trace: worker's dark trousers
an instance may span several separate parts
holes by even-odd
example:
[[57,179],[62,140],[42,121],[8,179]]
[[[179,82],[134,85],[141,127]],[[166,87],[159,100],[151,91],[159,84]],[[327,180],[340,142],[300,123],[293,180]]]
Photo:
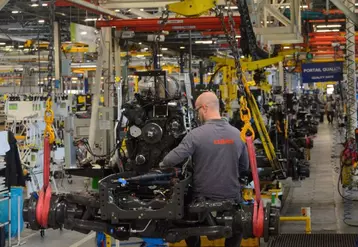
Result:
[[[236,233],[233,237],[229,238],[228,237],[225,241],[225,247],[240,247],[242,239],[242,234],[240,234]],[[200,237],[197,237],[193,236],[195,237],[190,237],[186,239],[186,241],[187,247],[200,247],[201,245]]]
[[328,111],[327,114],[327,119],[329,123],[333,123],[334,113],[333,111]]

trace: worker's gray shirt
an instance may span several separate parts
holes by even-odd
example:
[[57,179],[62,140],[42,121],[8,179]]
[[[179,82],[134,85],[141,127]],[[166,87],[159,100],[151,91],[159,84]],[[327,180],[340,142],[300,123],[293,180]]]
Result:
[[238,179],[243,172],[248,170],[249,162],[246,144],[240,139],[240,131],[224,120],[217,119],[208,121],[203,125],[194,129],[185,136],[181,143],[166,156],[163,161],[165,166],[173,166],[180,163],[187,157],[192,156],[194,164],[193,186],[195,196],[203,196],[212,199],[240,199],[240,184]]

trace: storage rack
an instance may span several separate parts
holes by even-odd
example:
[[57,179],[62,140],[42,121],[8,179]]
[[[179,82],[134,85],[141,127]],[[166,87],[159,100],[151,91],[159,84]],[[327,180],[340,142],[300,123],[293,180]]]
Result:
[[[8,221],[0,224],[0,227],[3,227],[8,226],[8,247],[12,246],[11,245],[11,194],[10,190],[6,184],[6,178],[1,176],[0,177],[0,202],[7,201],[8,201]],[[0,155],[0,171],[6,169],[6,164],[5,157],[4,155]]]

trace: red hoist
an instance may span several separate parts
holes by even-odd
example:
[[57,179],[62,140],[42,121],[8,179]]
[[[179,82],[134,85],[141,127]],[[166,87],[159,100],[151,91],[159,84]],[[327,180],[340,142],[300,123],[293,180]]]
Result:
[[52,145],[55,141],[55,135],[52,126],[54,118],[54,114],[52,108],[52,101],[50,96],[46,102],[46,108],[44,116],[44,120],[46,125],[44,132],[44,138],[43,159],[44,157],[43,164],[43,186],[39,193],[39,196],[36,211],[36,218],[41,227],[47,228],[51,197],[52,192],[50,182],[50,171],[51,149]]

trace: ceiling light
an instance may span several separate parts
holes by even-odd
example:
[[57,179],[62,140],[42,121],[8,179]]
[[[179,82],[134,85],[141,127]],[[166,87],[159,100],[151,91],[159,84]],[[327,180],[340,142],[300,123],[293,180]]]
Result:
[[24,45],[19,45],[18,48],[24,48]]
[[30,6],[32,7],[38,7],[39,5],[35,3]]
[[214,42],[210,40],[199,40],[194,42],[197,44],[211,44]]
[[183,46],[181,46],[180,49],[185,49],[185,47]]
[[336,28],[339,27],[337,28],[341,27],[341,24],[332,24],[330,25],[318,25],[315,27],[320,28]]
[[162,57],[164,55],[160,54],[157,54],[158,57]]
[[83,21],[88,22],[93,21],[97,21],[97,18],[87,18]]
[[338,32],[341,30],[337,29],[320,29],[315,32]]
[[120,10],[119,9],[115,9],[115,12],[120,12]]
[[142,17],[137,17],[137,19],[142,19]]
[[136,55],[136,57],[143,57],[145,56],[141,54],[137,54],[139,55]]
[[38,23],[44,23],[46,21],[44,20],[38,20]]
[[163,48],[165,47],[161,48],[161,50],[166,51],[169,49],[167,48]]
[[236,35],[235,38],[241,38],[241,35]]
[[358,6],[358,3],[355,3],[355,6]]
[[143,48],[144,51],[147,51],[149,49],[147,48]]
[[143,7],[142,9],[141,7],[140,11],[144,11]]
[[6,45],[6,43],[4,42],[0,42],[0,45]]
[[141,45],[143,43],[140,42],[137,44]]
[[[230,6],[230,8],[231,9],[238,9],[238,7],[236,6]],[[228,9],[229,7],[227,6],[226,5],[225,9]]]
[[83,35],[86,35],[87,33],[88,32],[84,31],[79,34]]
[[47,7],[49,5],[47,3],[43,3],[42,5],[43,7]]
[[16,10],[15,10],[11,12],[14,14],[18,14],[20,12]]
[[282,48],[286,49],[290,49],[292,47],[288,46],[285,46]]

